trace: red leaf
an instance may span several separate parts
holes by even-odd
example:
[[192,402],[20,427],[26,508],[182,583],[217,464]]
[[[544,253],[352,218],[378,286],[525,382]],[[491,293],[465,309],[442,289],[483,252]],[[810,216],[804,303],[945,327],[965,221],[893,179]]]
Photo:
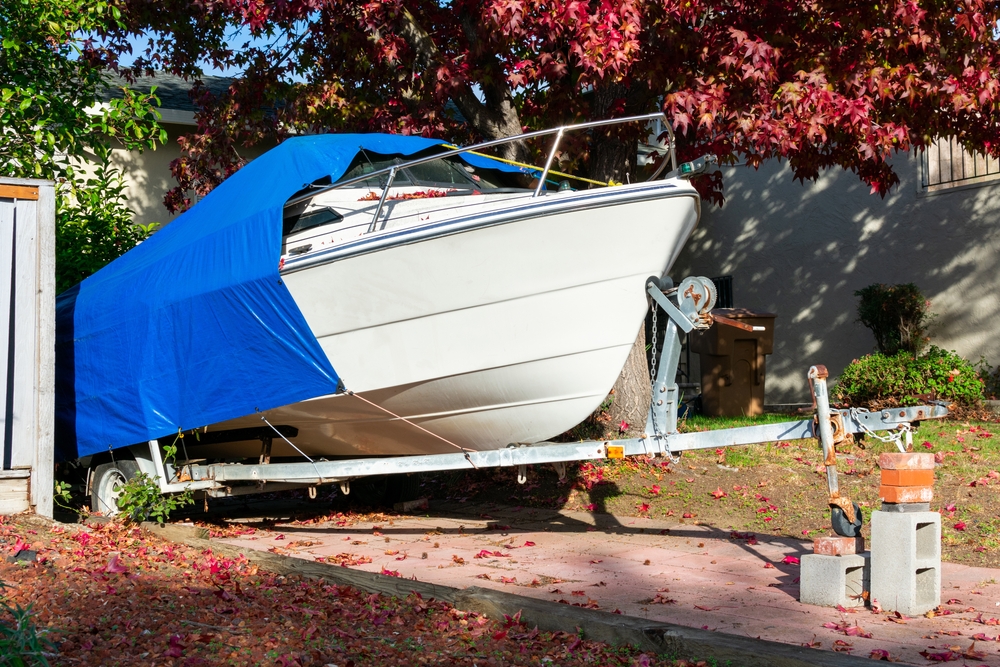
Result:
[[169,647],[163,655],[167,657],[181,657],[183,654],[183,650],[185,646],[181,641],[181,635],[171,635],[168,641]]
[[114,554],[105,568],[105,572],[113,574],[122,574],[127,573],[127,568],[121,563],[117,554]]
[[960,531],[964,531],[966,528],[966,523],[962,521],[960,521],[955,524],[954,525],[954,529]]
[[785,564],[794,564],[796,565],[801,564],[799,558],[790,555],[783,558],[781,562]]
[[711,492],[710,495],[717,500],[727,496],[727,493],[723,491],[719,486],[715,491]]
[[922,651],[918,653],[926,659],[933,662],[943,662],[956,661],[962,658],[961,654],[949,650],[949,651],[938,653],[931,653],[927,651]]
[[531,547],[535,546],[535,543],[532,541],[525,541],[524,545],[522,546],[527,547]]
[[646,503],[642,503],[637,505],[640,513],[645,513],[649,511],[650,507],[650,505]]
[[888,651],[884,649],[873,649],[870,654],[869,658],[873,660],[887,661],[891,661],[891,657]]
[[772,563],[768,562],[766,562],[763,567],[766,569],[774,569],[775,567]]

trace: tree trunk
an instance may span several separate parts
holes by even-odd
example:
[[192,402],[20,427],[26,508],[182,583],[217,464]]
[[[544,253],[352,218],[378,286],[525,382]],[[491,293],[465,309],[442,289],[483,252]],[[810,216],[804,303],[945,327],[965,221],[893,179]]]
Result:
[[[604,433],[600,438],[635,437],[644,433],[651,396],[651,385],[646,347],[645,326],[639,328],[638,335],[623,369],[612,390],[610,406],[606,403],[589,420],[603,425]],[[597,180],[625,182],[635,181],[638,150],[638,140],[620,137],[613,128],[606,134],[595,133],[591,156],[591,176]],[[651,97],[645,89],[620,83],[607,82],[594,90],[593,119],[601,119],[613,116],[630,115],[649,111]]]

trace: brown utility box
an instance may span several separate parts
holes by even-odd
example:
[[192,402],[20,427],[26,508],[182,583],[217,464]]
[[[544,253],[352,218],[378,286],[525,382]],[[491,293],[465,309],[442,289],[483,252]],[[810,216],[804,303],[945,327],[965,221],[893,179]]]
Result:
[[690,350],[699,354],[700,359],[703,414],[711,416],[731,416],[758,415],[763,413],[765,380],[765,355],[773,353],[774,314],[736,308],[712,310],[712,314],[764,329],[760,331],[750,331],[718,322],[706,331],[693,331],[689,336]]

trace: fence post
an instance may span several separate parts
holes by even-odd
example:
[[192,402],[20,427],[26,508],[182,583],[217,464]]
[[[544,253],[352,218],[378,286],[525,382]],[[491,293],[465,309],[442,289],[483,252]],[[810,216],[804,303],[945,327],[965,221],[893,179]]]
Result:
[[55,327],[55,196],[53,183],[44,180],[2,178],[0,182],[0,515],[33,509],[40,515],[51,517],[53,512]]

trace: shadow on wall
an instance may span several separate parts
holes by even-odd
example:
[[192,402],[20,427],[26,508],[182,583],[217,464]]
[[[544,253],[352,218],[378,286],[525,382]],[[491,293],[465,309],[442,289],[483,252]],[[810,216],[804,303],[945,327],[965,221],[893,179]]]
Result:
[[1000,182],[928,195],[920,192],[918,158],[899,156],[895,163],[901,182],[884,200],[869,193],[869,188],[850,172],[828,171],[815,183],[796,183],[786,164],[773,162],[756,171],[745,167],[724,169],[726,202],[723,208],[705,208],[702,221],[672,269],[673,277],[733,275],[735,306],[777,312],[774,354],[767,360],[766,403],[809,402],[806,372],[811,364],[825,364],[835,378],[851,360],[874,350],[874,336],[857,321],[855,291],[873,283],[915,283],[932,302],[931,342],[976,362],[982,356],[994,364],[1000,363],[1000,339],[991,333],[1000,329],[1000,273],[996,268],[1000,253]]

